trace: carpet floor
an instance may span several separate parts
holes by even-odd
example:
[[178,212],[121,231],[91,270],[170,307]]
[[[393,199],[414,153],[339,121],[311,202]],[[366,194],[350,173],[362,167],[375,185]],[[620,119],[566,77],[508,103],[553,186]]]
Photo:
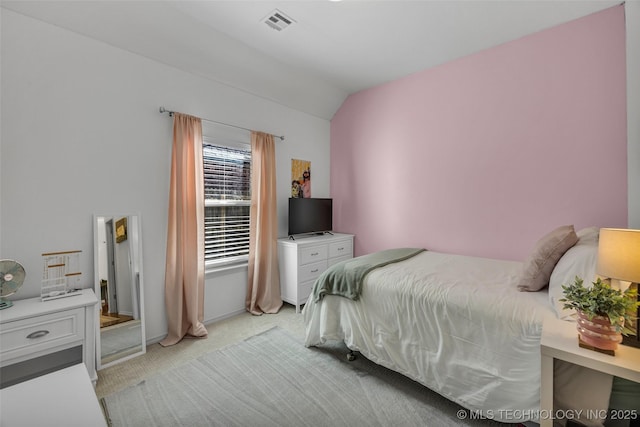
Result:
[[139,426],[204,426],[351,426],[504,426],[508,425],[485,420],[470,420],[469,412],[408,378],[377,365],[360,356],[353,362],[346,361],[347,350],[343,343],[326,344],[319,348],[306,348],[300,340],[279,327],[273,328],[235,344],[205,354],[184,364],[148,378],[137,384],[106,396],[101,402],[112,427]]

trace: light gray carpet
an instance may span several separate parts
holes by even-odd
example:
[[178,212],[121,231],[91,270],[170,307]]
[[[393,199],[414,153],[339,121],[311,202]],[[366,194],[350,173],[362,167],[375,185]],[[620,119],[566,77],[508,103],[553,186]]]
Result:
[[202,426],[352,426],[464,426],[507,425],[485,421],[462,420],[456,415],[462,408],[403,376],[379,366],[360,356],[353,362],[346,362],[347,348],[340,342],[318,348],[305,348],[301,341],[279,327],[275,327],[239,343],[205,354],[187,363],[105,397],[103,402],[113,427],[134,426],[183,426],[187,427]]

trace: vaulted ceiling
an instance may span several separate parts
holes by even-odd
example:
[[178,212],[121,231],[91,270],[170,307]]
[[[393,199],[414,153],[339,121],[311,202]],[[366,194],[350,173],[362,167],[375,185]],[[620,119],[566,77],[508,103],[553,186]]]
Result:
[[267,0],[201,1],[151,0],[129,1],[105,0],[83,1],[28,1],[0,0],[2,7],[84,35],[109,44],[325,119],[330,119],[349,94],[420,71],[619,4],[620,0],[494,0],[412,0],[349,0],[339,1],[317,0],[273,1]]

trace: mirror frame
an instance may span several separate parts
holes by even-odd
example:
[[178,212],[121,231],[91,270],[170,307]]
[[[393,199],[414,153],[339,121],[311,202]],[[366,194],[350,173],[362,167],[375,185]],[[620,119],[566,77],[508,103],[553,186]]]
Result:
[[100,317],[102,309],[100,303],[98,304],[95,315],[96,327],[96,369],[99,370],[125,361],[146,353],[146,337],[144,295],[144,286],[142,240],[141,215],[138,213],[129,213],[125,214],[93,214],[94,242],[94,291],[99,302],[101,301],[100,271],[99,266],[100,260],[98,247],[99,235],[98,218],[108,218],[113,219],[126,217],[129,223],[132,217],[136,217],[138,237],[137,235],[137,248],[138,266],[139,296],[138,300],[140,316],[141,342],[141,348],[139,352],[129,353],[121,357],[106,363],[102,363],[101,336]]

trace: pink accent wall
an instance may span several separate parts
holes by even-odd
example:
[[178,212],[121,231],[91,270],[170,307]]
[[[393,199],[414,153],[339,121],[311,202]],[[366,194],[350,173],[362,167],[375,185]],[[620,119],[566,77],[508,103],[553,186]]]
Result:
[[523,260],[540,237],[559,225],[627,227],[627,170],[624,6],[621,5],[349,96],[331,121],[331,195],[334,200],[334,230],[356,234],[356,256],[391,247],[417,246],[439,251],[494,258]]

